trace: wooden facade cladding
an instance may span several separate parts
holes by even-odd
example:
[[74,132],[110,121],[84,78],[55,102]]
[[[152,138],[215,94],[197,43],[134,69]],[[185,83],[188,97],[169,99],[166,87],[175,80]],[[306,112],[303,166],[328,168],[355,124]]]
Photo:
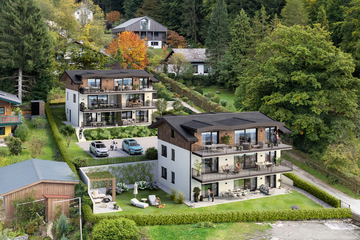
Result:
[[190,146],[190,143],[188,142],[175,132],[175,137],[171,137],[171,131],[172,129],[168,124],[164,123],[158,127],[158,139],[162,140],[169,143],[187,150],[189,150]]
[[[5,207],[5,215],[7,219],[15,217],[15,208],[12,204],[11,201],[18,199],[21,199],[29,195],[34,191],[34,200],[45,199],[44,195],[63,195],[71,197],[69,198],[74,198],[74,187],[77,182],[40,182],[42,181],[35,183],[2,195],[4,197]],[[47,203],[48,208],[51,207]],[[52,209],[51,212],[52,215]]]
[[65,74],[63,75],[67,76],[65,78],[65,88],[70,89],[75,91],[79,91],[79,86],[78,84],[74,84],[72,80]]
[[4,107],[5,113],[6,114],[0,114],[0,116],[10,116],[11,114],[11,103],[9,102],[5,102],[7,101],[0,100],[0,106],[1,108]]

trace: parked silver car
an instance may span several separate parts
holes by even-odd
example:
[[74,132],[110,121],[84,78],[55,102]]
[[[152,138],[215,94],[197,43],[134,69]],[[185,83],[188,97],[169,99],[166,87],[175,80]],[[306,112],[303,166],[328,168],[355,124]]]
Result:
[[105,144],[101,141],[94,141],[90,143],[89,150],[91,154],[92,152],[95,156],[99,157],[100,156],[109,156],[109,149],[107,149]]

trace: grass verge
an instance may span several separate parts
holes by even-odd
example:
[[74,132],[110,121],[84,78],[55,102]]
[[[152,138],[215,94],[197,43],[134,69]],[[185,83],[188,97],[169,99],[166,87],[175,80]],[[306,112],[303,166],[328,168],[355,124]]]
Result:
[[[221,99],[225,99],[227,101],[227,108],[233,112],[235,112],[237,111],[234,105],[234,97],[235,99],[234,93],[231,92],[226,89],[207,88],[206,88],[204,88],[202,89],[204,94],[207,93],[212,92],[217,96]],[[216,91],[219,91],[220,93],[221,94],[216,94]],[[231,104],[231,107],[229,107],[228,108],[229,104]]]

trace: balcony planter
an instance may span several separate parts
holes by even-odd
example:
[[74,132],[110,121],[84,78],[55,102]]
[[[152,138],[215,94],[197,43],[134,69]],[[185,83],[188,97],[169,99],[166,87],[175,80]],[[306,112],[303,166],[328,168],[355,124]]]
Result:
[[146,101],[147,106],[150,106],[150,102],[151,102],[149,99],[147,100]]
[[197,176],[200,176],[201,175],[202,165],[203,167],[203,162],[200,162],[199,160],[196,160],[195,164],[194,162],[194,166],[197,171]]

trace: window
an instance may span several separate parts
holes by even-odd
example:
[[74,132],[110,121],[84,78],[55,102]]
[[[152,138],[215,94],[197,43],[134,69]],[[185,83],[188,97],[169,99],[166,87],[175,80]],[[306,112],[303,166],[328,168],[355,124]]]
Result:
[[73,94],[73,102],[76,103],[76,94]]
[[202,145],[206,145],[217,144],[218,142],[218,132],[205,132],[203,133],[202,134]]
[[158,42],[151,42],[151,45],[154,46],[158,46]]
[[172,173],[171,179],[171,183],[175,184],[175,173],[174,172],[170,172]]
[[204,66],[204,73],[208,73],[209,72],[209,68],[205,65]]
[[88,87],[101,87],[101,80],[99,79],[88,79]]
[[234,131],[235,137],[235,145],[239,145],[245,142],[251,143],[252,144],[256,144],[257,142],[257,132],[256,128],[254,128],[252,129],[238,130]]
[[0,114],[5,114],[5,107],[0,107]]
[[148,110],[143,110],[139,111],[136,111],[136,118],[137,122],[148,122]]
[[69,92],[67,92],[67,100],[69,100]]
[[162,173],[161,174],[162,178],[167,179],[167,169],[163,167],[162,168]]
[[270,152],[265,152],[265,161],[269,162],[273,162],[274,164],[276,156],[276,151],[268,151]]
[[175,132],[172,128],[171,130],[171,137],[174,138],[175,138]]
[[203,172],[205,173],[209,173],[218,172],[219,170],[219,164],[218,157],[215,157],[211,158],[207,158],[203,159]]
[[265,134],[266,142],[272,142],[273,140],[273,134],[275,130],[275,127],[269,127],[271,128],[266,128],[265,130]]
[[148,78],[141,78],[139,79],[140,85],[140,89],[147,88],[149,88],[149,83]]
[[194,67],[194,73],[198,73],[198,65],[193,65]]
[[157,32],[155,32],[154,35],[154,37],[159,37],[159,33]]
[[126,112],[122,112],[122,119],[132,119],[132,111],[124,111]]
[[175,150],[173,149],[171,149],[171,160],[175,161]]
[[5,135],[5,127],[0,127],[0,135]]
[[67,115],[68,113],[68,107],[67,109]]
[[162,147],[162,155],[163,157],[167,157],[167,146],[161,145]]
[[235,165],[238,161],[242,165],[243,169],[255,168],[256,167],[255,162],[257,162],[257,154],[255,153],[248,153],[250,154],[245,154],[235,155],[234,158],[234,163]]
[[140,29],[143,30],[149,30],[149,23],[148,19],[144,19],[140,21]]

